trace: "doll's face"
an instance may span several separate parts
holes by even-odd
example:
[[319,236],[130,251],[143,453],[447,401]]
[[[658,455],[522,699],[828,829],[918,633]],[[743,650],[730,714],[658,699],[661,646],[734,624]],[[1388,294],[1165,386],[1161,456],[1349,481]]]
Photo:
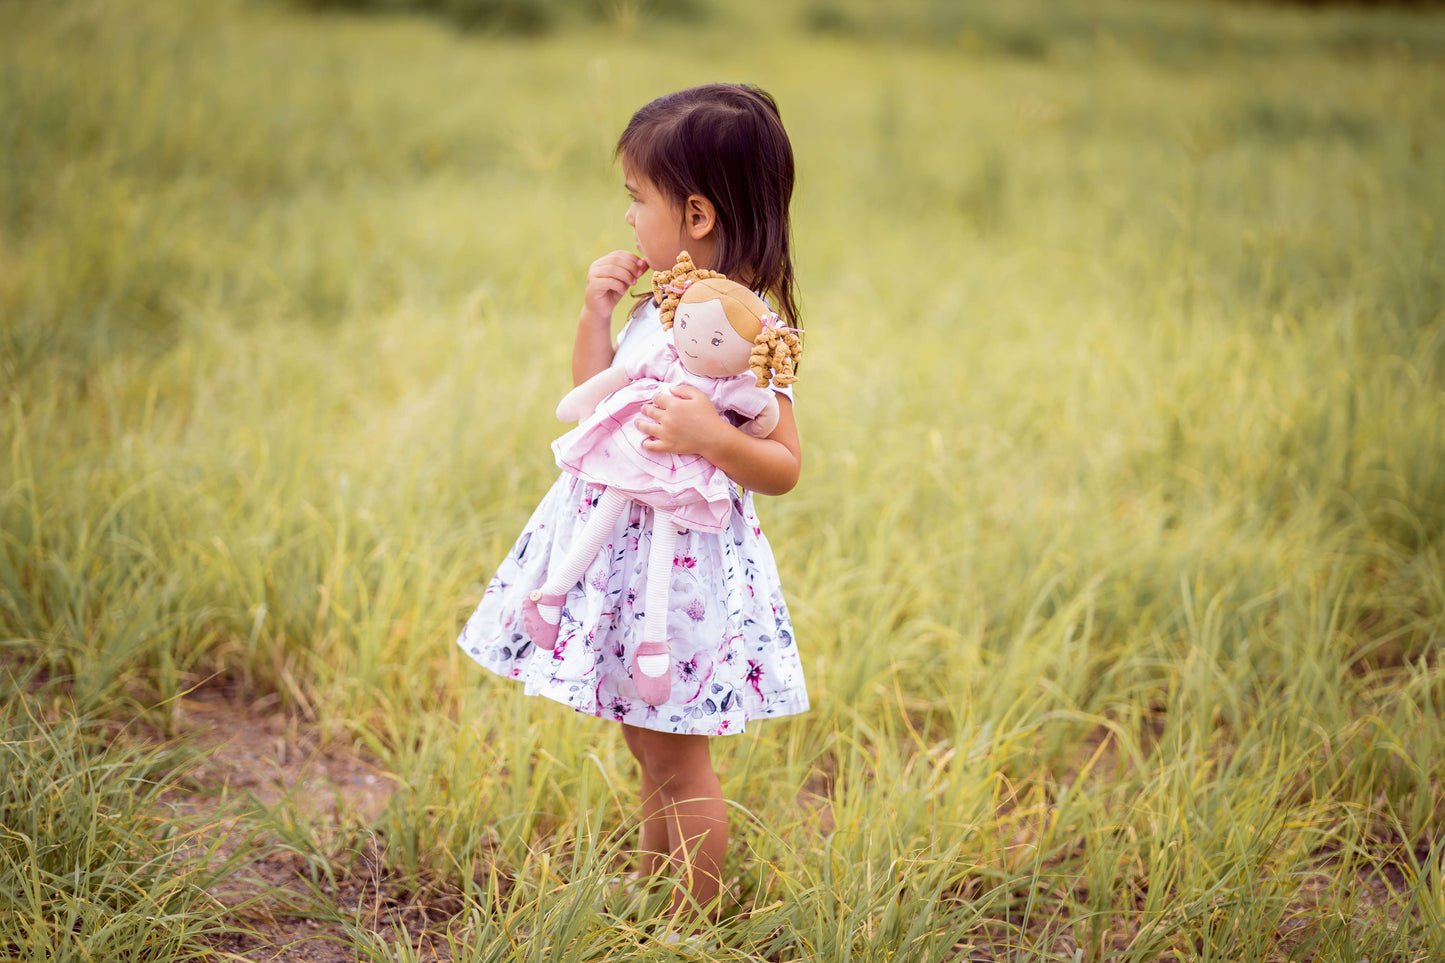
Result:
[[672,333],[683,366],[692,373],[710,377],[729,377],[747,371],[753,344],[735,331],[728,319],[719,300],[714,299],[696,303],[679,303],[674,314]]

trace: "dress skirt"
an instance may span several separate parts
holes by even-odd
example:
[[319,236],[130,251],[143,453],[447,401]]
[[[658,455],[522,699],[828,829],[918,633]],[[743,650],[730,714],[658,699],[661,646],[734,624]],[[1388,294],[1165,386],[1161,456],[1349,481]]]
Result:
[[486,670],[522,682],[528,694],[544,696],[589,714],[652,730],[713,736],[742,732],[749,720],[801,713],[808,709],[808,698],[793,631],[773,556],[753,509],[751,493],[733,491],[729,522],[720,534],[688,529],[679,534],[671,574],[667,628],[673,672],[671,702],[654,707],[639,699],[628,668],[635,648],[642,642],[652,510],[634,501],[626,508],[581,581],[567,592],[554,651],[536,648],[524,633],[521,606],[527,594],[544,583],[551,560],[565,557],[603,490],[564,471],[542,500],[488,586],[481,601],[457,640],[462,649]]

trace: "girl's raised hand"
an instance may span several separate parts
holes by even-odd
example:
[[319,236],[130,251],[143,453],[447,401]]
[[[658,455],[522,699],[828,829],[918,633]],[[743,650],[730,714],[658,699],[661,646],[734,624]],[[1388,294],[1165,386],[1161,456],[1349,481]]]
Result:
[[611,334],[611,317],[614,309],[629,287],[637,281],[648,268],[648,261],[628,251],[617,250],[603,256],[592,263],[588,270],[584,299],[573,349],[572,369],[574,385],[580,385],[607,367],[614,358],[614,350]]
[[628,251],[616,250],[598,259],[589,266],[584,297],[583,316],[601,325],[610,325],[612,311],[630,287],[640,279],[649,266],[646,260]]

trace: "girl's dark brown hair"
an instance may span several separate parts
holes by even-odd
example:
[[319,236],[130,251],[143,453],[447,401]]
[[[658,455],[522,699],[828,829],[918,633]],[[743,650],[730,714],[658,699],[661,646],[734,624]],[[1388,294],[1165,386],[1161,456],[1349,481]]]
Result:
[[799,320],[791,252],[790,203],[794,185],[794,156],[774,98],[752,85],[713,84],[690,88],[658,98],[636,112],[618,140],[617,153],[631,172],[643,177],[680,206],[693,193],[709,199],[715,207],[719,262],[708,267],[746,283],[755,291],[773,296],[779,313],[795,328]]

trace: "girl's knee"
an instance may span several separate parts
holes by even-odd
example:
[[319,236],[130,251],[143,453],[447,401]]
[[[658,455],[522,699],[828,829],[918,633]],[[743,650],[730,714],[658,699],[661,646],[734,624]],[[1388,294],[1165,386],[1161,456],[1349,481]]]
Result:
[[[707,736],[683,735],[634,729],[637,734],[634,753],[650,778],[664,793],[676,783],[692,783],[697,777],[712,774],[711,762]],[[629,735],[629,746],[634,747],[633,736]]]

